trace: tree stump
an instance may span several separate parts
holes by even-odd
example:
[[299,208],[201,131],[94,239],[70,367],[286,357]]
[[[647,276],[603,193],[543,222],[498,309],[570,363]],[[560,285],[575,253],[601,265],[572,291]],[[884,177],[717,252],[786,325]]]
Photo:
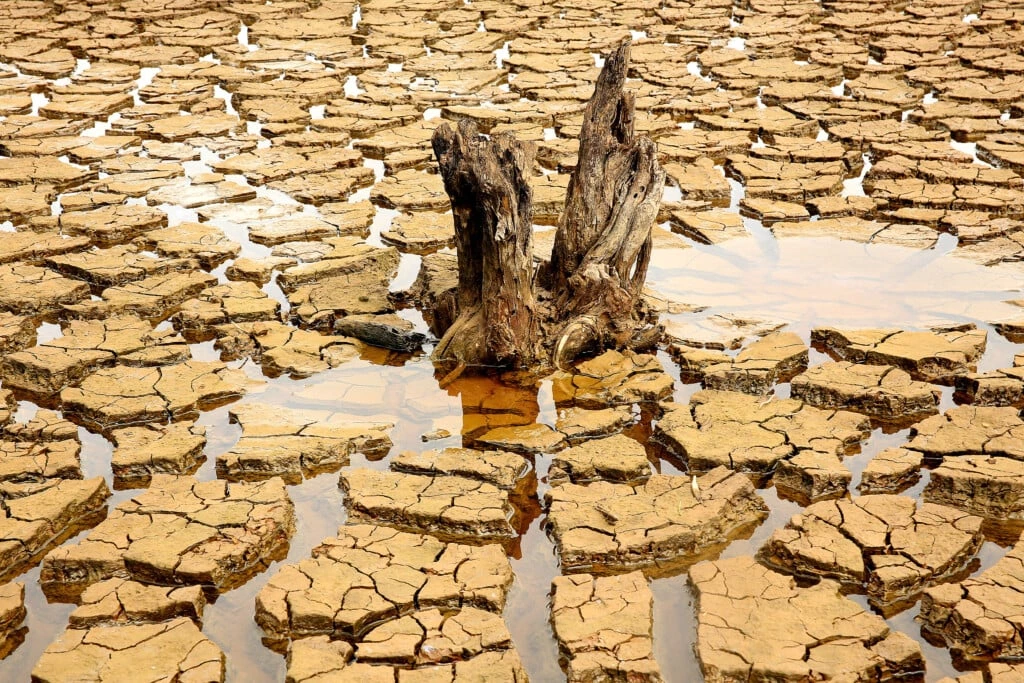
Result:
[[506,134],[482,137],[472,122],[460,121],[455,131],[445,123],[434,132],[433,145],[454,216],[459,272],[457,299],[458,316],[436,347],[435,358],[473,365],[516,367],[560,365],[588,351],[635,346],[650,339],[653,324],[641,298],[652,249],[652,228],[662,196],[664,177],[652,140],[634,137],[634,97],[624,90],[631,44],[627,39],[607,58],[584,114],[577,165],[570,178],[564,210],[559,222],[551,262],[534,277],[532,246],[532,195],[529,182],[536,147]]
[[538,333],[533,288],[532,237],[532,192],[527,179],[536,153],[535,145],[521,143],[509,134],[498,134],[489,139],[480,136],[473,121],[462,120],[455,131],[445,124],[434,132],[432,143],[453,211],[459,272],[457,297],[458,317],[442,338],[435,351],[438,357],[453,357],[471,364],[520,367],[532,364],[536,359]]

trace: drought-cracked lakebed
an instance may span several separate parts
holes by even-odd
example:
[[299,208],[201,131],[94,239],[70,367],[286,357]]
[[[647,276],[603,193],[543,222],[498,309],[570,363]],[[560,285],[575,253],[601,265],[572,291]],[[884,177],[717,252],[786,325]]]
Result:
[[[587,5],[348,2],[305,3],[21,2],[0,9],[0,581],[0,678],[7,680],[526,680],[747,680],[770,671],[781,680],[872,680],[909,675],[1004,681],[1020,675],[1020,521],[1024,515],[1023,201],[1018,10],[1005,4],[731,3],[594,3]],[[536,260],[548,258],[586,101],[603,54],[628,34],[634,38],[629,87],[637,93],[637,130],[655,140],[668,176],[646,293],[667,328],[653,354],[609,353],[539,380],[441,374],[428,360],[437,326],[452,317],[440,295],[456,281],[451,214],[428,142],[438,122],[470,117],[486,132],[510,131],[538,146],[533,182]]]

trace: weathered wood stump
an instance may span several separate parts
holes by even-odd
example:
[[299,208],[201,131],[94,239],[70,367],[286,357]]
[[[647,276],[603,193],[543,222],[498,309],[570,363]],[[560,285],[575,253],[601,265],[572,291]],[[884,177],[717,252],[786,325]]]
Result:
[[480,136],[474,123],[462,119],[455,131],[443,124],[435,133],[432,141],[453,211],[459,272],[457,295],[458,317],[445,334],[435,352],[440,357],[453,357],[470,363],[518,366],[531,364],[536,359],[538,334],[533,285],[532,243],[532,193],[528,180],[536,150],[535,145],[519,143],[511,134],[498,134],[489,139]]
[[571,176],[550,262],[539,273],[534,273],[532,247],[532,195],[529,184],[536,146],[518,141],[510,134],[481,137],[472,121],[460,121],[455,131],[445,123],[435,131],[432,142],[454,215],[459,274],[456,296],[457,316],[434,351],[435,358],[473,365],[524,367],[559,365],[591,350],[642,345],[652,339],[653,320],[640,299],[652,250],[652,229],[662,195],[664,174],[657,161],[655,144],[646,137],[634,137],[634,97],[624,89],[631,45],[627,39],[607,58],[584,114],[577,165]]

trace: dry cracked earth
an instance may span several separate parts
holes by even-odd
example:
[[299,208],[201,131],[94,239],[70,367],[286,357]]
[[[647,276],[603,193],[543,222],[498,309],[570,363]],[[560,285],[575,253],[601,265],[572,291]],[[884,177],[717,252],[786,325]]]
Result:
[[[1024,676],[1024,179],[1024,5],[1010,0],[582,0],[578,2],[467,0],[283,0],[11,0],[0,4],[0,680],[45,683],[332,683],[881,681],[1010,683]],[[435,372],[428,353],[453,314],[442,295],[457,282],[452,219],[429,143],[437,125],[469,117],[486,133],[510,132],[537,145],[533,184],[536,262],[549,258],[587,101],[605,53],[625,37],[633,38],[629,88],[636,94],[636,130],[654,139],[668,178],[645,296],[666,328],[656,350],[606,353],[538,380]]]

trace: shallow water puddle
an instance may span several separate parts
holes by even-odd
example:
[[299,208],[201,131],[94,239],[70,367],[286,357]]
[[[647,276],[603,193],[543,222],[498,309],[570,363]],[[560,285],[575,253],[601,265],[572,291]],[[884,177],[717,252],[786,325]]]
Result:
[[815,326],[917,328],[948,322],[974,322],[983,324],[1014,316],[1019,309],[1003,302],[1015,297],[1023,282],[1020,269],[1008,266],[985,267],[951,255],[948,249],[919,250],[889,245],[868,245],[829,238],[791,238],[778,240],[768,235],[737,239],[713,246],[697,245],[690,249],[655,253],[649,282],[656,291],[686,303],[711,307],[713,311],[747,315],[760,319],[787,323],[799,334]]

